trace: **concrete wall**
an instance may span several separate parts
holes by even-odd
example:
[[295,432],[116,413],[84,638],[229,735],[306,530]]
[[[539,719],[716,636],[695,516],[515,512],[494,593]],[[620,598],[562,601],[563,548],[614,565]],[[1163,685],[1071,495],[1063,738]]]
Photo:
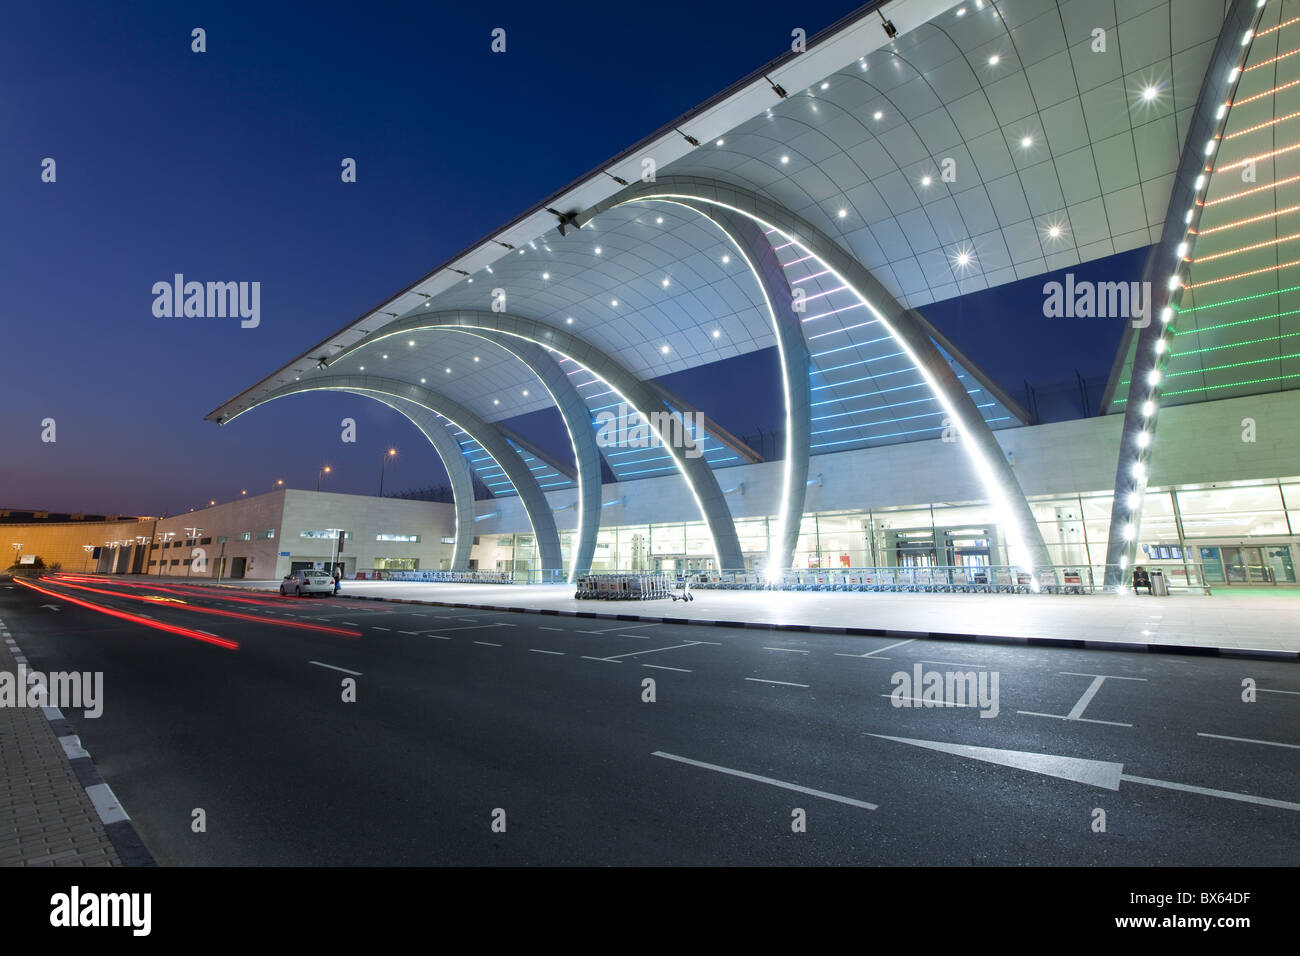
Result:
[[149,537],[153,534],[154,518],[137,520],[52,523],[0,524],[0,566],[7,567],[13,563],[16,553],[11,545],[15,542],[23,544],[21,555],[38,555],[47,567],[58,562],[65,571],[96,570],[96,561],[88,557],[82,546],[91,545],[103,549],[107,542],[132,540],[138,537]]
[[[216,577],[222,552],[220,537],[224,537],[225,576],[230,576],[237,558],[245,558],[245,578],[278,579],[288,573],[293,561],[330,561],[334,546],[332,538],[302,538],[302,531],[344,529],[349,533],[339,558],[349,573],[373,570],[375,557],[418,558],[420,569],[438,569],[444,559],[450,561],[452,546],[440,540],[454,534],[454,512],[451,504],[288,489],[227,503],[159,521],[159,533],[176,532],[175,540],[186,538],[184,527],[202,527],[199,546],[207,553],[206,577]],[[154,560],[161,556],[169,563],[161,573],[185,575],[184,559],[190,557],[191,547],[155,548]],[[419,542],[377,542],[379,533],[419,534]],[[239,540],[247,532],[250,540]],[[200,575],[198,566],[190,574]],[[274,537],[263,537],[270,530]]]

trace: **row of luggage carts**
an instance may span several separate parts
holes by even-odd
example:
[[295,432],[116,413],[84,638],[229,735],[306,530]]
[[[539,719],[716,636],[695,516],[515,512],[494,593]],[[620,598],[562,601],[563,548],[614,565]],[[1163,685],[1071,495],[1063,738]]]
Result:
[[[896,592],[1028,593],[1034,590],[1031,574],[1012,568],[975,567],[955,568],[882,568],[827,570],[792,570],[784,572],[780,580],[770,580],[764,575],[754,572],[699,573],[696,587],[708,589],[749,590]],[[1093,589],[1088,582],[1090,576],[1078,570],[1042,569],[1039,574],[1039,591],[1046,593],[1084,593]]]
[[656,572],[634,573],[590,573],[576,577],[575,599],[582,599],[640,601],[666,599],[692,601],[691,584],[688,579],[680,579],[674,574]]

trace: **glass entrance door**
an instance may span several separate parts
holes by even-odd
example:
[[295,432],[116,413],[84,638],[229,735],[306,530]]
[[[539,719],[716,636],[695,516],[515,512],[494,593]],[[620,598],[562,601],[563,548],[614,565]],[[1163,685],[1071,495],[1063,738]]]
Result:
[[1261,584],[1275,584],[1273,570],[1264,562],[1263,549],[1259,547],[1222,547],[1223,562],[1228,583],[1238,585]]

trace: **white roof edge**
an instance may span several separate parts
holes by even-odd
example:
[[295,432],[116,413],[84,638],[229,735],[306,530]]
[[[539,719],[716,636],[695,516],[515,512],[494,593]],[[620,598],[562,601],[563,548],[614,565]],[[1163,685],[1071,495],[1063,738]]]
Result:
[[222,404],[207,416],[210,420],[225,417],[228,409],[249,393],[293,371],[293,366],[313,359],[364,324],[388,320],[384,313],[405,311],[397,303],[407,296],[438,295],[464,278],[456,269],[472,274],[500,260],[511,251],[499,243],[522,246],[555,228],[558,222],[546,209],[548,205],[563,212],[584,210],[624,189],[606,171],[632,182],[640,179],[642,157],[652,155],[660,168],[695,150],[675,128],[695,137],[703,146],[768,108],[774,96],[765,75],[791,93],[818,82],[853,61],[890,43],[881,26],[881,17],[894,23],[897,37],[913,31],[956,4],[954,0],[893,0],[877,5],[867,4],[848,16],[858,19],[838,29],[832,24],[830,36],[810,38],[816,45],[754,78],[724,99],[685,114],[653,139],[647,139],[594,170],[560,194],[548,198],[522,217],[480,240],[429,275],[390,298]]

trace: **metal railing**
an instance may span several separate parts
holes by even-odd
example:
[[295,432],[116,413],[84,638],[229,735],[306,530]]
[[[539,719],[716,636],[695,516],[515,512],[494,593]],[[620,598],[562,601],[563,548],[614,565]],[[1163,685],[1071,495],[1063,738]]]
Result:
[[[1090,594],[1116,590],[1106,585],[1108,566],[1075,564],[1039,567],[1034,575],[1016,566],[867,567],[826,569],[790,569],[773,578],[758,571],[673,571],[605,570],[577,576],[573,582],[576,598],[638,600],[684,596],[685,584],[696,590],[746,590],[933,593]],[[468,584],[568,584],[568,572],[554,568],[510,571],[367,571],[365,580]],[[1210,592],[1200,562],[1145,563],[1147,573],[1160,572],[1169,591]],[[1131,591],[1131,583],[1119,590]]]

